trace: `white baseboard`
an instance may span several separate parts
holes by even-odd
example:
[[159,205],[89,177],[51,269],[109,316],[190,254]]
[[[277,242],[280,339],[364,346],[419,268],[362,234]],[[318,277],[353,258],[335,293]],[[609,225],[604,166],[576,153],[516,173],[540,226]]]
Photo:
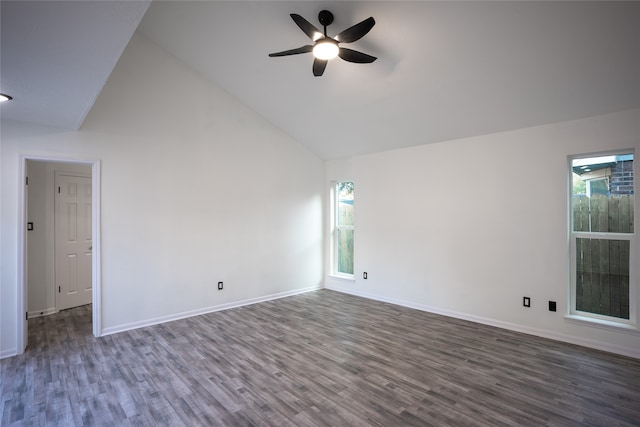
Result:
[[47,308],[49,309],[41,310],[36,310],[28,312],[28,317],[29,319],[39,317],[46,316],[57,313],[58,311],[54,308]]
[[219,311],[226,310],[268,301],[287,297],[317,290],[322,289],[322,285],[319,285],[311,287],[289,291],[228,303],[203,308],[150,319],[121,325],[112,327],[108,327],[103,329],[100,336],[104,336],[126,331],[168,322]]
[[0,352],[0,359],[2,359],[15,356],[17,355],[17,349],[15,348],[12,349],[4,350]]
[[628,348],[583,338],[576,337],[545,330],[519,325],[514,323],[501,321],[480,316],[470,315],[468,314],[402,300],[393,299],[354,290],[333,285],[329,285],[324,287],[330,290],[374,300],[384,302],[431,313],[487,325],[550,339],[595,349],[630,357],[640,359],[640,353]]

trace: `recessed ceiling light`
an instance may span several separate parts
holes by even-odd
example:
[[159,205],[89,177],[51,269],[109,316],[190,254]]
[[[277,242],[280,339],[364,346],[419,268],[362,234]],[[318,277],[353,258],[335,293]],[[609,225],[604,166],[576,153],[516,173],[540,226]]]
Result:
[[0,102],[4,102],[13,99],[11,96],[1,93],[0,94]]

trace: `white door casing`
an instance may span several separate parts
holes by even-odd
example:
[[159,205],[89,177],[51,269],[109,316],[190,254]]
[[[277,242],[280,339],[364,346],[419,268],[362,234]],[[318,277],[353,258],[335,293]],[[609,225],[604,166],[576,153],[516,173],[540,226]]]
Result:
[[56,174],[55,242],[56,309],[61,310],[91,303],[92,299],[92,182],[90,177],[64,174]]

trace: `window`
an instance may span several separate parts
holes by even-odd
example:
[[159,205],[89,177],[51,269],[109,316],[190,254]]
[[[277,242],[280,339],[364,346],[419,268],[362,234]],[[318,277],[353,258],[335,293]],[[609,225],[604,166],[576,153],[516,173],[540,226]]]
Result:
[[572,159],[571,222],[571,314],[578,315],[621,323],[632,323],[635,319],[635,305],[630,297],[635,294],[635,278],[630,260],[634,259],[634,193],[633,154],[615,155]]
[[334,226],[332,239],[333,241],[333,274],[352,277],[354,272],[354,182],[336,182],[334,189]]

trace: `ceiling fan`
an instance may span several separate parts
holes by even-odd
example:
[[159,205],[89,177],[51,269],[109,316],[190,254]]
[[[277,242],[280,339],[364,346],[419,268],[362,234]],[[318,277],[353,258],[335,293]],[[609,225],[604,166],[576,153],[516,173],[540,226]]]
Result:
[[312,52],[314,56],[313,67],[313,72],[314,76],[322,76],[329,60],[338,56],[346,61],[356,63],[370,63],[376,60],[377,58],[361,52],[339,46],[340,43],[351,43],[358,40],[368,33],[375,24],[374,18],[370,17],[352,26],[341,32],[332,38],[327,35],[327,26],[333,22],[334,18],[333,14],[327,10],[321,10],[318,16],[319,22],[324,28],[324,32],[322,32],[300,15],[292,13],[290,16],[298,26],[314,43],[297,48],[269,54],[270,57],[276,57],[308,53]]

